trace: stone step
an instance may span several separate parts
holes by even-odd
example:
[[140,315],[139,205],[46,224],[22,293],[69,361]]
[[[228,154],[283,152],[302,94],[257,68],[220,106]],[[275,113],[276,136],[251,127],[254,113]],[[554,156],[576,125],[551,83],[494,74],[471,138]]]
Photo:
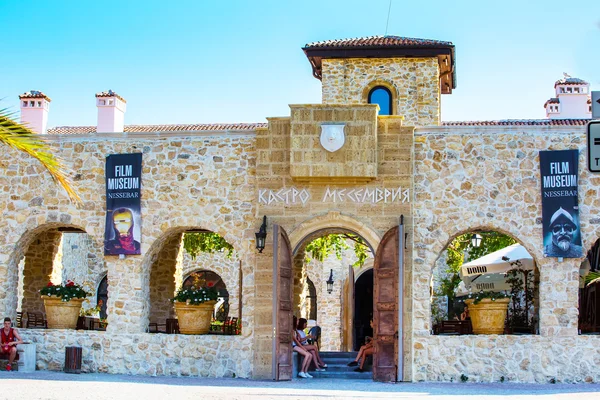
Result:
[[320,354],[322,358],[326,357],[337,358],[350,358],[354,359],[357,356],[358,352],[338,352],[324,351],[320,351]]
[[335,371],[327,371],[323,372],[311,371],[308,373],[316,379],[332,378],[343,379],[359,379],[372,380],[373,378],[372,372],[368,372],[366,371],[362,373],[350,370],[349,372]]
[[[328,367],[326,368],[327,372],[354,372],[353,370],[358,367],[356,366],[350,367],[346,364],[340,365],[335,365],[328,363]],[[365,365],[364,369],[368,371],[372,370],[370,365]],[[313,370],[315,372],[313,368],[312,371],[309,367],[309,371],[312,375]]]

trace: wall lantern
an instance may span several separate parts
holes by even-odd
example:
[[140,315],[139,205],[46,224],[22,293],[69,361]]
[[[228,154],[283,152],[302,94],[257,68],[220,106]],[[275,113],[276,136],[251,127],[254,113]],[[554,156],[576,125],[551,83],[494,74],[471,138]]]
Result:
[[481,245],[482,240],[482,236],[476,233],[472,235],[471,239],[471,243],[472,247],[479,248]]
[[263,222],[258,232],[255,233],[256,239],[256,247],[259,253],[262,253],[265,247],[266,238],[267,234],[267,229],[266,216],[263,216]]
[[332,293],[333,289],[334,280],[333,279],[333,271],[331,268],[330,273],[330,275],[327,281],[326,280],[327,287],[327,291],[330,295]]

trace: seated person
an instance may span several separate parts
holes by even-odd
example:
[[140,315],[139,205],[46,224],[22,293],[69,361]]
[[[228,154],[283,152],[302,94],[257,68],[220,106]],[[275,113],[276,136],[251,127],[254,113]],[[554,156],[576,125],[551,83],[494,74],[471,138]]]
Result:
[[323,361],[320,356],[318,347],[316,343],[312,344],[307,343],[309,338],[315,340],[318,338],[312,335],[308,335],[303,331],[306,327],[307,321],[305,318],[298,319],[297,332],[301,343],[304,348],[310,352],[313,356],[313,362],[317,371],[323,371],[328,366]]
[[299,377],[304,378],[313,378],[312,375],[308,374],[308,368],[313,357],[311,353],[305,349],[303,345],[300,343],[296,328],[297,326],[297,320],[295,316],[293,316],[292,337],[292,343],[293,351],[297,352],[303,356],[303,360],[301,370],[298,374]]
[[11,365],[16,357],[17,351],[16,344],[22,344],[23,342],[17,330],[11,327],[11,319],[7,317],[4,320],[4,326],[1,332],[1,349],[0,351],[4,354],[9,354],[9,362],[6,367],[6,371],[11,371],[12,366]]
[[470,320],[469,309],[468,311],[468,306],[465,306],[463,312],[461,313],[460,320],[462,321],[466,321]]
[[[353,370],[359,372],[364,372],[364,364],[367,357],[373,354],[375,350],[374,346],[375,342],[373,338],[366,336],[366,343],[360,347],[359,351],[355,360],[349,363],[348,362],[348,366],[356,366],[360,363],[359,367]],[[371,318],[370,325],[373,329],[373,321]]]

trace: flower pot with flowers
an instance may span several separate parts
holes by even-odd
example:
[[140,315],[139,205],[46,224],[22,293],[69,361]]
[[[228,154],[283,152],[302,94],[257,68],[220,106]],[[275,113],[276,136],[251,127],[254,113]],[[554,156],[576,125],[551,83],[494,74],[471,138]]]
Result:
[[502,334],[504,331],[508,307],[510,300],[504,292],[486,292],[482,291],[473,295],[469,295],[470,299],[464,300],[468,307],[469,315],[470,316],[474,334]]
[[178,290],[173,300],[174,304],[174,308],[177,315],[180,333],[185,334],[205,334],[209,332],[214,306],[219,296],[218,290],[214,287],[214,283],[208,282],[207,284],[199,287],[192,286],[188,288],[183,287]]
[[81,286],[69,280],[65,284],[55,285],[50,281],[47,286],[40,290],[41,296],[45,306],[48,328],[55,329],[75,329],[77,325],[77,320],[79,316],[81,307],[88,294]]

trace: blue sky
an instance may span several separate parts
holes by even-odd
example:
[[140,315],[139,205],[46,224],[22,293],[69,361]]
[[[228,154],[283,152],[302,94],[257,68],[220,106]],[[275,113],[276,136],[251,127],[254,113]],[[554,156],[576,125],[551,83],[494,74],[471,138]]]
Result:
[[[310,66],[301,49],[307,42],[385,34],[389,0],[205,1],[106,0],[101,2],[75,1],[0,0],[0,29],[5,54],[0,63],[0,106],[18,108],[18,94],[33,89],[42,91],[52,98],[49,126],[96,125],[95,92],[112,89],[127,99],[126,124],[246,122],[264,122],[266,117],[289,115],[288,104],[321,103],[320,82],[312,77]],[[451,41],[456,45],[457,65],[457,86],[452,95],[442,96],[442,120],[472,120],[518,118],[544,118],[543,102],[553,95],[553,82],[566,72],[591,82],[593,90],[600,90],[600,0],[554,1],[427,1],[413,2],[393,0],[387,34]]]

